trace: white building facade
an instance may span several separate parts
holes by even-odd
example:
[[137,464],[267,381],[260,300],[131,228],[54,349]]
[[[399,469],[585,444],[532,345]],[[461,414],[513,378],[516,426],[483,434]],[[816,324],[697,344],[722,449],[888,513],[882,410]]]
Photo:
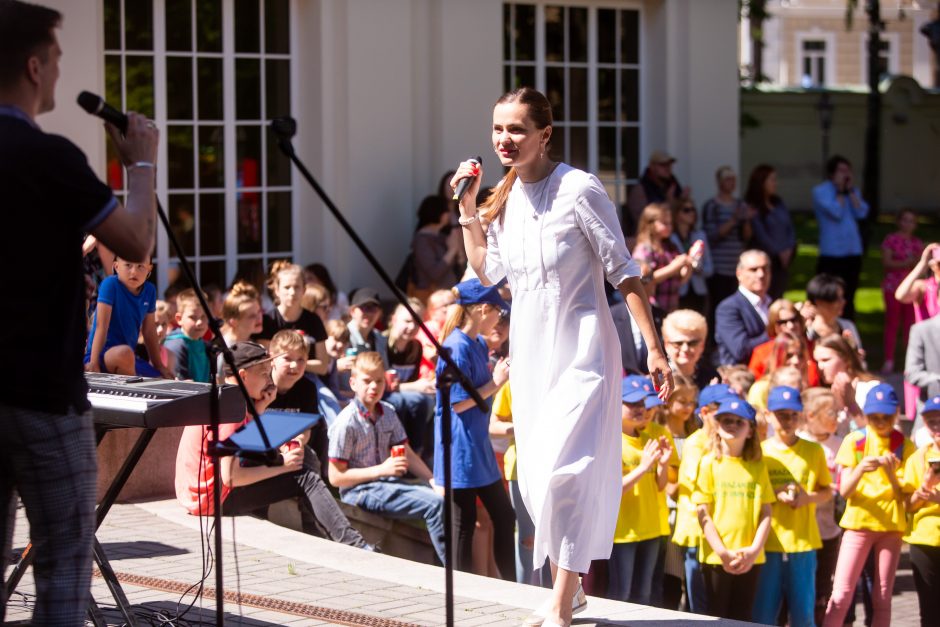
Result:
[[[59,36],[64,52],[55,111],[38,120],[45,130],[64,134],[80,145],[99,174],[120,192],[123,174],[98,125],[72,103],[80,90],[100,92],[115,106],[142,111],[155,119],[161,130],[157,192],[202,281],[227,286],[237,274],[252,275],[279,258],[325,263],[342,290],[378,281],[312,190],[279,152],[266,124],[273,117],[291,114],[297,121],[296,151],[392,276],[407,253],[421,198],[434,192],[441,175],[469,155],[483,155],[486,185],[495,184],[503,173],[489,143],[492,104],[507,88],[527,84],[546,92],[555,107],[555,156],[597,174],[619,205],[653,150],[664,149],[678,157],[675,173],[701,203],[714,193],[713,174],[719,165],[738,166],[738,26],[735,0],[566,0],[562,2],[471,0],[44,0],[66,16]],[[159,289],[165,288],[173,259],[165,234],[159,233],[155,259]]]

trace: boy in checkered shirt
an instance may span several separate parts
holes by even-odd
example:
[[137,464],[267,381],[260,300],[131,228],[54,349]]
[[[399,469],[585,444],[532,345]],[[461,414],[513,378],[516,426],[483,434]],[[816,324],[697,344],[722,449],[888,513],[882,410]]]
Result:
[[[377,352],[365,352],[357,356],[351,372],[350,385],[356,397],[336,418],[329,431],[329,481],[340,490],[340,497],[343,502],[390,519],[424,519],[437,555],[443,564],[445,559],[444,542],[443,499],[433,485],[433,473],[409,445],[403,427],[391,405],[381,401],[386,385],[384,363]],[[401,479],[408,471],[428,484],[415,484]],[[404,446],[404,456],[391,456],[393,446]]]

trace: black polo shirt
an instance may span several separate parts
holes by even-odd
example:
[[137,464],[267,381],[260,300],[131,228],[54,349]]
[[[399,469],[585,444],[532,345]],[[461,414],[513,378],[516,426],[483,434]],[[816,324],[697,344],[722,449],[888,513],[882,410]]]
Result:
[[82,411],[88,407],[82,359],[86,338],[84,307],[85,290],[81,250],[83,235],[97,227],[118,205],[111,189],[97,178],[80,149],[64,137],[45,133],[19,109],[0,105],[0,208],[5,236],[0,249],[0,265],[4,266],[2,321],[0,329],[0,404],[64,414],[71,406]]

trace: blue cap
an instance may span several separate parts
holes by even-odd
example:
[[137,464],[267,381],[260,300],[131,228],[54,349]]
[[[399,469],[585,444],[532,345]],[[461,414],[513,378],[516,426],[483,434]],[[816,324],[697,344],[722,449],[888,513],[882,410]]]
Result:
[[922,413],[934,411],[940,411],[940,395],[936,395],[927,400],[922,409]]
[[630,403],[636,403],[644,400],[648,394],[643,385],[645,378],[637,375],[628,375],[622,379],[622,401]]
[[797,389],[787,386],[778,386],[773,388],[769,391],[767,403],[767,409],[771,411],[785,410],[802,411],[803,407],[801,400],[800,393]]
[[510,305],[501,297],[497,286],[483,286],[479,279],[471,279],[455,285],[458,293],[456,302],[461,305],[468,305],[485,303],[493,305],[504,311],[510,311]]
[[707,386],[700,391],[699,396],[697,409],[700,409],[712,403],[720,403],[725,397],[732,396],[737,396],[731,388],[727,384],[720,383]]
[[736,396],[723,399],[716,413],[717,417],[723,414],[731,414],[752,422],[756,422],[756,411],[750,404]]
[[644,404],[646,409],[650,409],[664,404],[664,401],[656,394],[651,395],[647,395],[644,400]]
[[663,405],[664,401],[660,398],[651,380],[647,377],[639,377],[643,388],[646,392],[647,396],[644,401],[646,410],[647,409]]
[[885,383],[881,383],[873,387],[867,394],[863,410],[866,415],[875,414],[875,413],[892,415],[896,413],[899,407],[899,401],[894,388],[889,384]]

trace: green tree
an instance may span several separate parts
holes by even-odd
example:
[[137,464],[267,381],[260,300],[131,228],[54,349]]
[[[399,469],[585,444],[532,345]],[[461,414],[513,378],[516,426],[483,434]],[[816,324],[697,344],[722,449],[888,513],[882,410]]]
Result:
[[768,79],[763,72],[763,60],[764,38],[763,25],[766,20],[773,16],[766,9],[767,0],[739,0],[739,16],[749,20],[749,36],[751,43],[751,61],[749,69],[750,80],[753,85]]

